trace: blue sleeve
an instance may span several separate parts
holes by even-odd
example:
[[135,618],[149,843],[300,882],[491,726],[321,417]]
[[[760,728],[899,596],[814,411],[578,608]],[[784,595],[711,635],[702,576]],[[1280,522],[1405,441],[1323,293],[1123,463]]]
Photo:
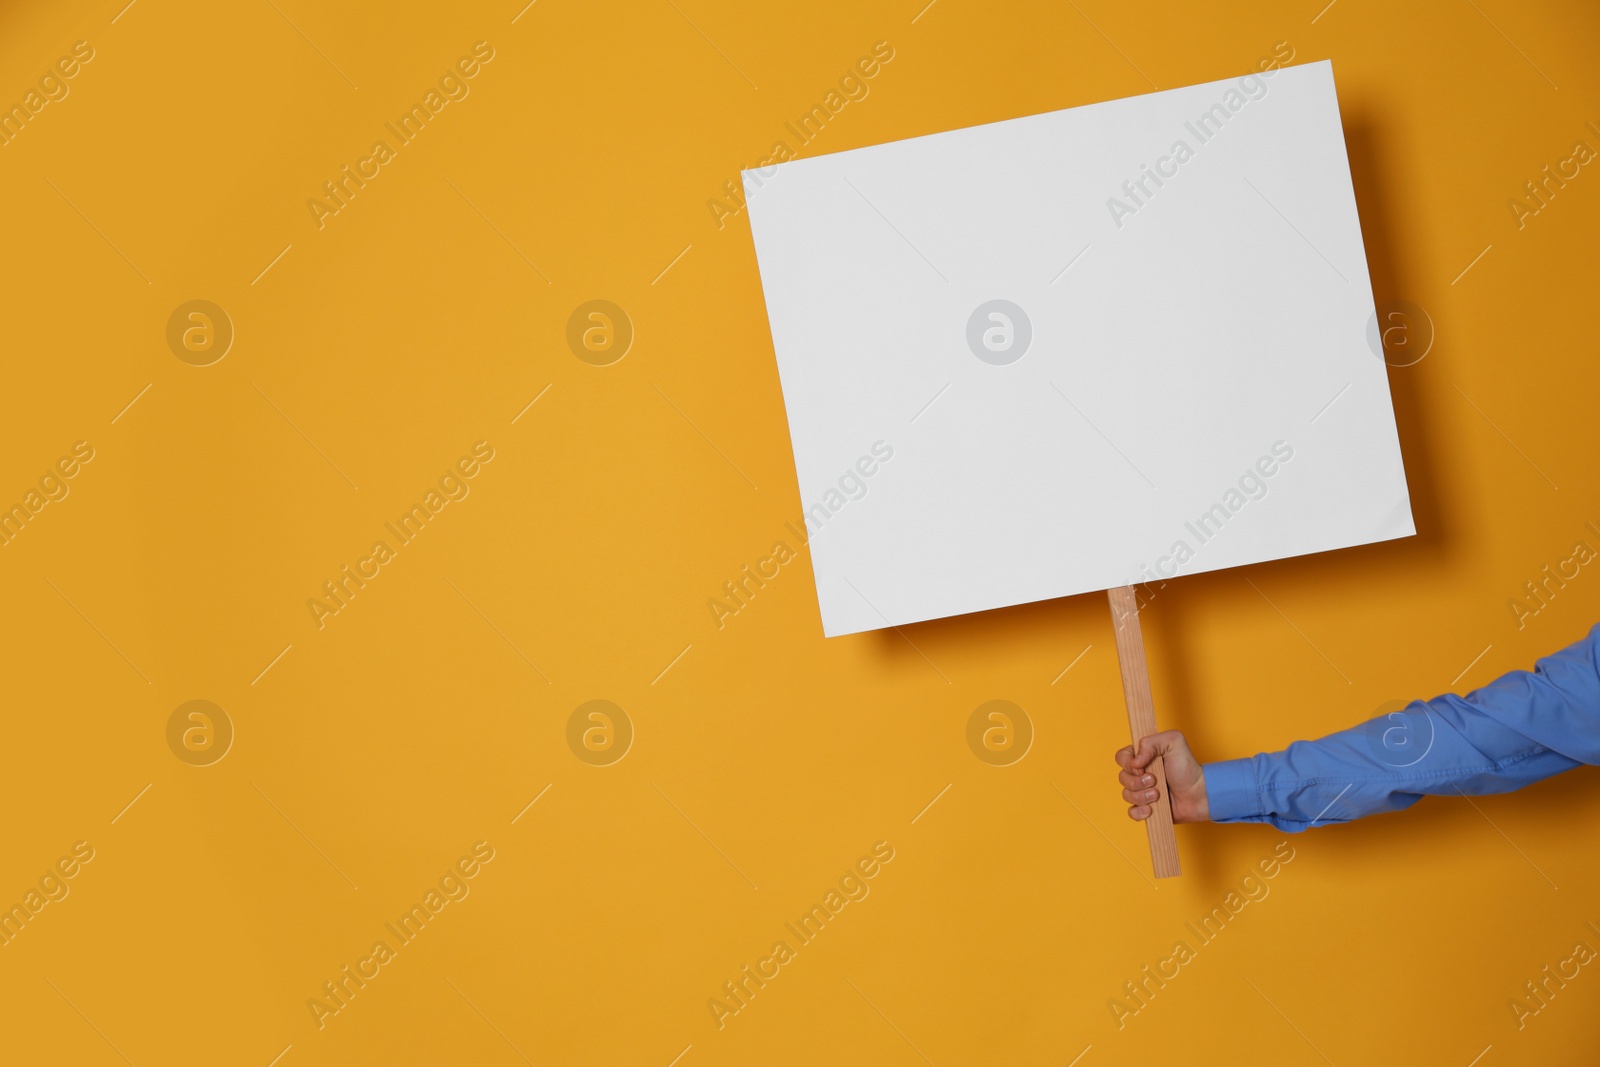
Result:
[[1580,765],[1600,763],[1600,628],[1598,624],[1580,641],[1539,661],[1534,672],[1514,671],[1463,697],[1449,694],[1423,701],[1318,740],[1294,742],[1284,751],[1207,764],[1204,770],[1211,819],[1216,822],[1267,822],[1291,832],[1406,808],[1428,795],[1457,795],[1507,792]]

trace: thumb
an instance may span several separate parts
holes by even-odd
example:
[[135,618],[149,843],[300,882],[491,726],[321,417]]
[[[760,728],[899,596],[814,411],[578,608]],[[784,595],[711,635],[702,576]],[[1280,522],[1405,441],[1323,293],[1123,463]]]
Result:
[[1157,757],[1164,757],[1174,748],[1178,734],[1173,731],[1165,731],[1146,736],[1139,741],[1133,762],[1142,770]]

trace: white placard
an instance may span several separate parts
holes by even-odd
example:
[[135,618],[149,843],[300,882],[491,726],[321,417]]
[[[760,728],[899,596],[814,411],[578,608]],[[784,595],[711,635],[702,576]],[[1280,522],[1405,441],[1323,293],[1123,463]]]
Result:
[[747,170],[745,188],[810,538],[824,633],[832,636],[1406,536],[1415,533],[1383,359],[1367,337],[1375,313],[1330,63],[1321,62]]

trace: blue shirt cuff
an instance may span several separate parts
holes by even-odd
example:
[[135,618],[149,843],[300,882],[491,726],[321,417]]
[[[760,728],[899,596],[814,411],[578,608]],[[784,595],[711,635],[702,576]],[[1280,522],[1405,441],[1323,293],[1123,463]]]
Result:
[[1210,818],[1215,823],[1262,817],[1263,813],[1258,790],[1253,758],[1242,758],[1205,764],[1203,768]]

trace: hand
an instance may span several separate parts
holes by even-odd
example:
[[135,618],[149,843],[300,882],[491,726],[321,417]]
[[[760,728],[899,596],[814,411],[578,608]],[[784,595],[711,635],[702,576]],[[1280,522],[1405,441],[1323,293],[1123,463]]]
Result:
[[1200,822],[1209,820],[1209,809],[1203,768],[1192,754],[1182,732],[1164,731],[1145,737],[1137,747],[1124,747],[1114,756],[1122,770],[1117,778],[1123,787],[1122,796],[1130,805],[1128,812],[1130,818],[1142,821],[1152,814],[1154,804],[1162,801],[1153,773],[1148,771],[1149,764],[1158,757],[1162,758],[1173,818],[1176,823]]

